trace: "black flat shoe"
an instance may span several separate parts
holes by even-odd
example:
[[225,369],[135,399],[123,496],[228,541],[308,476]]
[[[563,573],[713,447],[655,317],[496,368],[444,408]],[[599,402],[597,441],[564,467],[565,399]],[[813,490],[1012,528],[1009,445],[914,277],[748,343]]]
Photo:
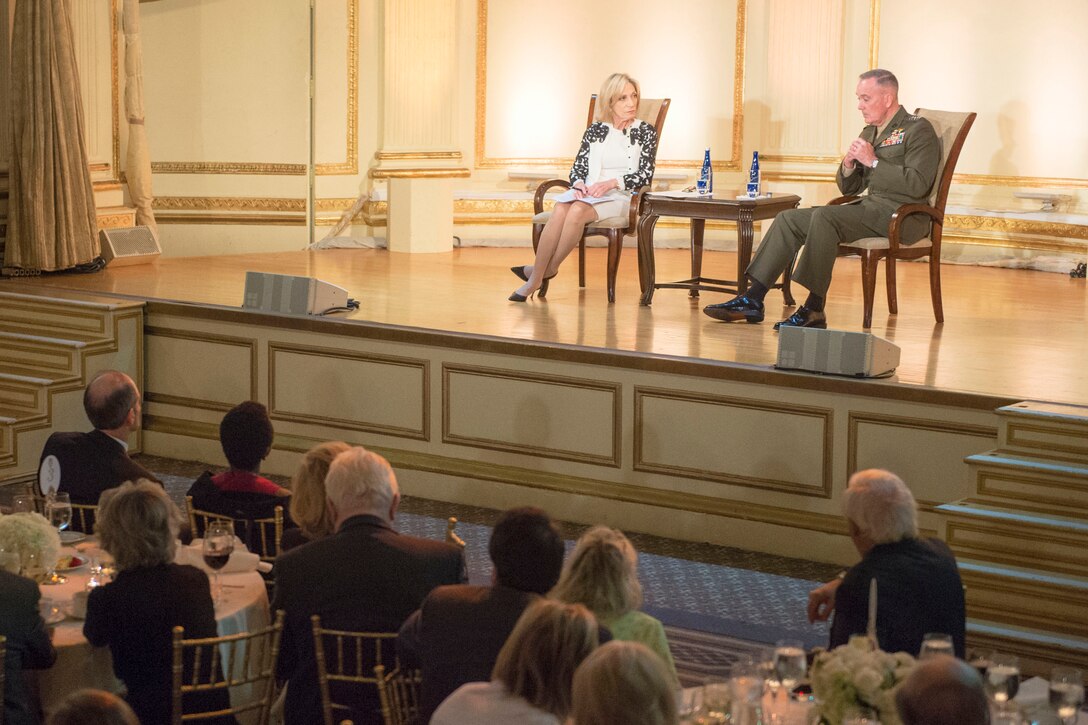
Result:
[[825,329],[827,328],[826,316],[824,312],[812,310],[804,306],[800,306],[790,317],[775,324],[772,328],[777,331],[782,327],[795,327]]
[[760,301],[750,298],[745,295],[740,295],[726,302],[707,306],[703,310],[704,314],[721,321],[731,322],[744,320],[749,323],[758,323],[764,321],[764,304]]

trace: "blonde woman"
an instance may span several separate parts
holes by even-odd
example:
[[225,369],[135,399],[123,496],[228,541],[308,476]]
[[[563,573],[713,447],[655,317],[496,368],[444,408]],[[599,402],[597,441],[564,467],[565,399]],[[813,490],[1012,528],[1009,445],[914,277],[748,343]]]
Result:
[[601,625],[609,629],[614,639],[640,642],[650,648],[662,659],[675,681],[676,677],[675,665],[660,621],[638,610],[642,603],[642,588],[637,576],[637,552],[621,531],[598,525],[587,531],[579,540],[550,596],[566,602],[583,604],[592,611]]
[[290,487],[292,493],[289,510],[290,518],[298,527],[284,530],[281,543],[281,552],[298,546],[330,535],[333,531],[333,522],[330,518],[326,501],[325,479],[332,461],[341,453],[350,449],[349,444],[339,441],[316,444],[307,451],[292,479]]
[[571,725],[676,725],[679,721],[674,683],[661,659],[648,648],[636,642],[612,641],[600,647],[583,662],[575,674],[572,691]]
[[571,686],[574,673],[583,660],[597,647],[598,627],[593,615],[584,606],[564,604],[553,600],[541,600],[528,607],[518,621],[498,656],[490,683],[469,683],[458,688],[438,707],[430,721],[431,725],[560,725],[566,721],[571,709]]
[[509,297],[511,301],[524,302],[538,291],[542,297],[546,294],[549,280],[557,274],[560,265],[579,242],[587,224],[594,221],[628,214],[632,191],[650,183],[654,172],[658,137],[655,128],[637,118],[640,95],[639,83],[627,74],[615,72],[605,80],[598,95],[594,122],[586,130],[570,173],[571,189],[559,197],[539,239],[534,264],[513,266],[510,271],[526,282]]

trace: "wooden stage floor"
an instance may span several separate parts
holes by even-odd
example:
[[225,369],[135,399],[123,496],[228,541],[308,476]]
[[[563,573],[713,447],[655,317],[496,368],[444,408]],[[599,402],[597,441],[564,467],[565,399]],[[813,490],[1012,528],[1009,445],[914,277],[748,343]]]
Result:
[[[64,289],[232,307],[241,305],[246,270],[313,276],[346,288],[361,304],[359,311],[335,317],[543,343],[613,349],[641,354],[708,360],[761,368],[774,367],[778,338],[772,322],[789,314],[776,291],[768,296],[767,321],[760,325],[719,323],[701,314],[701,306],[727,299],[722,293],[704,293],[700,299],[691,299],[684,290],[657,290],[652,307],[640,307],[635,249],[626,249],[621,263],[615,304],[607,304],[604,286],[605,249],[588,250],[586,289],[577,288],[577,262],[573,255],[553,282],[547,299],[518,304],[506,298],[521,283],[509,270],[510,265],[532,262],[529,249],[466,248],[438,254],[408,254],[366,249],[288,252],[192,258],[161,258],[153,264],[110,268],[91,275],[63,275],[0,281],[0,288],[21,291]],[[882,281],[878,287],[872,332],[902,347],[902,361],[894,380],[903,385],[1065,403],[1088,404],[1088,300],[1084,280],[1046,272],[946,265],[942,268],[946,323],[938,326],[933,319],[925,264],[899,263],[899,315],[888,316]],[[840,258],[826,308],[833,329],[861,331],[860,263],[854,258]],[[658,281],[687,278],[688,250],[657,251]],[[733,252],[706,252],[703,273],[726,278],[736,264]]]

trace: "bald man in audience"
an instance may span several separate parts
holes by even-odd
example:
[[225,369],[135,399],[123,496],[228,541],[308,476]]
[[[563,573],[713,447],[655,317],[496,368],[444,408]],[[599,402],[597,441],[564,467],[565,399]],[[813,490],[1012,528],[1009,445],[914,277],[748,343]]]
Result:
[[[399,534],[392,527],[400,499],[396,478],[387,460],[359,446],[340,453],[331,464],[325,481],[326,497],[336,533],[281,554],[275,565],[275,593],[271,609],[287,613],[278,664],[278,676],[289,681],[284,712],[287,725],[318,725],[324,723],[313,643],[311,615],[319,615],[324,628],[358,631],[395,633],[434,587],[466,581],[462,548],[451,544]],[[350,697],[351,714],[338,713],[336,721],[349,716],[356,725],[382,724],[375,688],[353,688],[342,694],[333,683],[333,701],[341,702]],[[392,641],[384,650],[387,671],[394,667]],[[371,677],[375,661],[366,661],[360,674]]]
[[982,680],[977,671],[962,661],[946,655],[939,655],[921,661],[897,692],[895,698],[897,710],[903,725],[990,725],[990,711]]
[[871,581],[877,581],[877,639],[881,648],[890,652],[904,651],[917,656],[925,633],[942,633],[951,635],[956,656],[964,655],[965,607],[963,588],[954,556],[943,540],[918,536],[917,505],[912,493],[898,476],[885,470],[869,469],[853,474],[843,497],[843,507],[852,540],[862,560],[832,581],[812,591],[809,596],[808,613],[810,622],[827,620],[834,613],[830,636],[830,647],[846,644],[851,635],[867,633]]
[[121,371],[107,370],[95,375],[85,389],[83,400],[84,410],[95,430],[88,432],[58,432],[51,435],[44,446],[39,467],[38,488],[44,494],[53,491],[67,492],[74,504],[97,505],[102,491],[119,486],[122,482],[146,479],[162,484],[155,475],[128,456],[128,437],[141,426],[141,396],[133,380]]

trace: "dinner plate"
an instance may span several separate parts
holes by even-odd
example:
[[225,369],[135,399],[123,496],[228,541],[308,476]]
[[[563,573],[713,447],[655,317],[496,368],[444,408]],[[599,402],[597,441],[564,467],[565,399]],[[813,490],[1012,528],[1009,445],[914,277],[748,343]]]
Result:
[[82,541],[88,537],[85,533],[76,531],[63,531],[59,533],[60,541],[64,544],[69,544]]
[[87,564],[87,557],[62,555],[58,560],[55,570],[57,572],[63,572],[75,570]]

